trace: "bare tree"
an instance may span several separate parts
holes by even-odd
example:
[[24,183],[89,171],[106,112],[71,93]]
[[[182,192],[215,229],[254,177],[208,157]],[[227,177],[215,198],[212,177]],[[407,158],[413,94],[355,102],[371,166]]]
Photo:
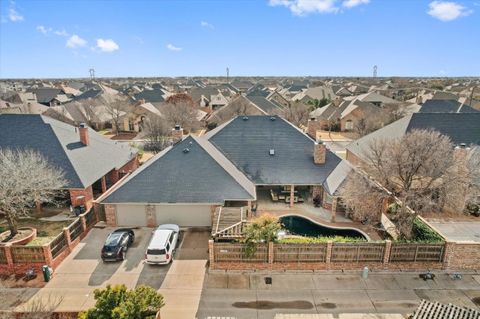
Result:
[[[452,205],[453,196],[448,196],[453,190],[465,188],[466,180],[466,171],[461,169],[455,155],[454,146],[448,137],[432,130],[414,130],[399,138],[391,140],[383,139],[373,141],[363,155],[362,169],[371,177],[400,199],[403,204],[396,214],[393,219],[402,235],[406,238],[411,238],[413,222],[417,215],[423,212],[440,211],[447,205]],[[409,206],[413,211],[409,210]]]
[[183,101],[180,101],[175,104],[173,103],[167,103],[161,111],[164,115],[167,122],[172,128],[176,125],[179,125],[183,128],[190,131],[190,130],[199,128],[201,125],[197,118],[198,114],[198,110],[189,104]]
[[167,147],[170,143],[170,137],[171,127],[165,120],[158,116],[152,114],[144,120],[143,125],[143,130],[145,134],[147,141],[144,146],[145,150],[157,153],[161,151]]
[[125,115],[133,109],[133,106],[129,103],[127,99],[123,98],[118,98],[114,100],[105,102],[105,109],[110,116],[113,128],[117,135],[120,130],[120,125],[122,120]]
[[379,222],[384,202],[389,196],[387,192],[377,185],[367,177],[354,170],[348,177],[342,192],[342,200],[343,202],[352,214],[351,216],[353,220],[359,221],[363,221],[367,220],[371,222]]
[[309,118],[309,115],[310,111],[309,106],[306,105],[300,102],[293,102],[289,107],[285,109],[284,114],[285,119],[294,124],[297,126],[304,125],[306,124]]
[[[34,297],[26,302],[26,304],[19,308],[22,314],[21,319],[49,319],[54,317],[55,309],[61,304],[63,300],[63,296],[59,295],[48,294],[46,297]],[[60,315],[56,317],[61,317]]]
[[66,184],[63,172],[56,167],[52,166],[48,163],[47,159],[38,153],[31,150],[20,150],[0,149],[0,185],[0,212],[8,222],[10,233],[10,238],[14,236],[18,233],[17,220],[20,215],[28,215],[30,206],[34,203],[53,202],[55,197]]

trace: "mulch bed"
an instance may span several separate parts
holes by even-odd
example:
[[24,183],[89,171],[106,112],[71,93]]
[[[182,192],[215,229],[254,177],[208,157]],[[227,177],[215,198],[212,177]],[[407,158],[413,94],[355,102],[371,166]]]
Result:
[[22,239],[28,237],[31,233],[32,235],[32,230],[30,229],[19,229],[18,232],[13,238],[7,238],[10,236],[10,230],[8,230],[0,234],[0,242],[4,243],[21,240]]

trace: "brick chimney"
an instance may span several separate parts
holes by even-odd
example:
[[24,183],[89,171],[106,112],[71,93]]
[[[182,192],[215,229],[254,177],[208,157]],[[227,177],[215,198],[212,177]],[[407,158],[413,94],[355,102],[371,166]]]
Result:
[[332,102],[335,107],[341,106],[340,105],[343,101],[343,99],[342,98],[337,96]]
[[174,143],[175,143],[182,140],[183,138],[183,128],[179,125],[175,125],[175,126],[172,130],[172,138]]
[[83,145],[88,146],[89,144],[89,136],[88,127],[85,123],[81,123],[79,127],[79,131],[80,141]]
[[314,148],[313,152],[314,158],[314,163],[317,164],[324,164],[326,160],[326,145],[321,141],[314,143]]

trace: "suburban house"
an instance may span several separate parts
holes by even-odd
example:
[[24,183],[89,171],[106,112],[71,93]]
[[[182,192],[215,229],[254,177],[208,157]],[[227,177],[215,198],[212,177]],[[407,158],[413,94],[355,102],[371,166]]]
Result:
[[425,113],[479,113],[480,111],[473,108],[466,104],[460,102],[456,100],[437,100],[431,99],[422,104],[422,105],[418,112]]
[[[98,201],[105,205],[107,224],[123,226],[153,226],[163,223],[176,223],[182,226],[211,226],[215,210],[219,207],[255,207],[279,193],[283,194],[285,204],[292,206],[317,196],[321,199],[331,197],[328,191],[334,192],[340,184],[336,179],[326,180],[342,161],[322,143],[317,143],[292,124],[278,116],[266,116],[238,116],[200,137],[188,136],[157,155],[139,169],[109,191]],[[340,167],[336,174],[341,176]],[[327,202],[324,206],[329,207]]]
[[323,86],[319,86],[315,87],[311,87],[307,89],[306,89],[292,97],[292,101],[299,101],[305,104],[307,104],[311,101],[316,100],[326,99],[330,101],[334,100],[336,96],[335,95],[331,87]]
[[51,165],[57,167],[63,171],[67,183],[63,189],[68,191],[70,200],[72,206],[84,205],[89,210],[93,205],[93,200],[115,183],[124,175],[135,170],[138,166],[137,151],[125,144],[121,144],[107,139],[82,123],[79,128],[42,115],[12,114],[2,114],[0,118],[0,149],[10,148],[15,150],[27,149],[36,151],[47,159]]

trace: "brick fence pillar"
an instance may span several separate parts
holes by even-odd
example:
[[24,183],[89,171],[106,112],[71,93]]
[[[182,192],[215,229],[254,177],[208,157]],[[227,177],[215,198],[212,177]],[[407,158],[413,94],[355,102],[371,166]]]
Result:
[[332,253],[333,247],[333,243],[332,241],[328,241],[327,243],[326,252],[326,257],[325,261],[327,265],[327,269],[331,268],[330,267]]
[[71,252],[73,248],[71,238],[69,229],[66,227],[62,229],[66,240],[68,250]]
[[211,269],[215,269],[215,265],[214,250],[214,242],[211,238],[208,242],[208,246],[209,260],[209,266]]
[[52,253],[50,249],[50,245],[48,244],[46,244],[42,246],[44,256],[45,260],[45,265],[46,263],[49,267],[53,267],[53,258]]
[[444,252],[444,256],[442,265],[442,269],[444,269],[444,270],[449,268],[455,251],[455,242],[446,242],[445,245]]
[[274,244],[271,240],[269,243],[268,241],[268,262],[269,264],[273,264],[274,260]]
[[106,224],[109,226],[115,226],[117,225],[116,216],[116,206],[114,205],[110,205],[106,204],[108,205],[104,205],[105,215],[106,220]]
[[383,263],[385,266],[389,263],[391,252],[392,243],[391,240],[386,240],[385,243],[384,254],[383,259]]
[[86,232],[87,230],[87,226],[86,219],[84,214],[83,214],[79,216],[82,228],[82,233]]
[[155,206],[151,205],[146,205],[145,207],[145,211],[147,223],[147,227],[155,227],[156,225],[156,219]]
[[[7,263],[6,264],[8,268],[9,272],[13,272],[14,268],[13,254],[12,253],[11,247],[11,243],[8,243],[3,246],[3,247]],[[1,247],[0,249],[2,249]]]

